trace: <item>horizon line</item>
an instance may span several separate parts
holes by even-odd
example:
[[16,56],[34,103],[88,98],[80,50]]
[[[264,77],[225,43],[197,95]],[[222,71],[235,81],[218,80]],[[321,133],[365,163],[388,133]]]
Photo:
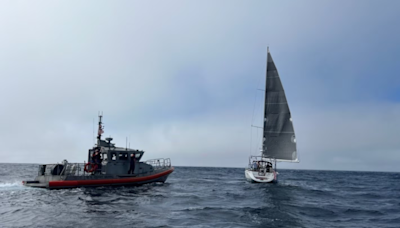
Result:
[[[365,171],[367,170],[338,170],[318,169],[306,169],[298,168],[300,169],[286,168],[279,168],[282,170],[293,170],[312,171],[324,171],[343,172],[373,172],[392,173],[400,173],[400,171],[387,171],[371,170]],[[172,167],[184,167],[203,168],[225,168],[240,169],[244,169],[247,167],[232,167],[220,166],[222,167],[216,166],[186,166],[178,165]],[[26,163],[20,162],[22,163],[6,162],[0,162],[0,164],[27,164],[36,165],[45,164],[43,163]],[[82,163],[80,162],[69,162],[72,163]],[[56,163],[45,163],[48,164],[58,164]]]

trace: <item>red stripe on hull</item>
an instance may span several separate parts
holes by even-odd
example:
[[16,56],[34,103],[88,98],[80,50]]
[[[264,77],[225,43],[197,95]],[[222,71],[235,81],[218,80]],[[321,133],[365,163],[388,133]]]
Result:
[[159,178],[168,175],[174,171],[174,167],[170,167],[172,168],[168,170],[160,173],[148,176],[142,177],[123,178],[115,179],[92,180],[88,180],[66,181],[50,181],[49,184],[49,188],[58,188],[79,187],[83,186],[100,185],[109,185],[128,184],[132,184],[151,180]]

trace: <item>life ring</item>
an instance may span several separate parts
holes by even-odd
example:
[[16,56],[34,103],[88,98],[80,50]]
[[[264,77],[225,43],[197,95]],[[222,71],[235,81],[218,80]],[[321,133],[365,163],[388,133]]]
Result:
[[[96,169],[97,171],[98,165],[96,164],[90,163],[86,163],[88,164],[85,164],[84,169],[84,171],[89,173],[90,171],[90,173],[95,171]],[[89,166],[90,164],[91,168],[89,170]]]

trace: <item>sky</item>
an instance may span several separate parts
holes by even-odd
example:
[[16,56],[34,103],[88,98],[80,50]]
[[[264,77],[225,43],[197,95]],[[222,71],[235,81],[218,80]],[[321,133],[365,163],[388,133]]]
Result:
[[145,150],[144,159],[169,157],[175,166],[247,167],[249,154],[258,155],[262,132],[250,126],[259,124],[262,111],[262,90],[265,86],[266,54],[268,46],[278,69],[290,107],[295,130],[300,163],[279,163],[277,168],[335,170],[390,171],[400,172],[400,2],[393,0],[376,1],[364,0],[334,1],[261,1],[208,0],[196,1],[173,0],[167,1],[11,1],[0,1],[0,139],[0,163],[55,163],[66,159],[71,162],[82,162],[87,159],[87,150],[93,146],[93,124],[100,110],[104,114],[105,136],[112,136],[117,146],[126,146],[127,136],[132,148]]

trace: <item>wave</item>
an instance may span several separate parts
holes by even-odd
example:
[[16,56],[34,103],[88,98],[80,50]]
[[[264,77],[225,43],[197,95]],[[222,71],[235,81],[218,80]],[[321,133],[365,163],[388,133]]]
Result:
[[380,216],[385,215],[380,211],[376,210],[358,209],[348,209],[344,211],[344,215],[345,214],[349,216],[359,216],[363,215],[368,216]]
[[[247,182],[241,169],[184,168],[178,167],[165,184],[150,184],[141,186],[101,187],[54,190],[31,188],[23,186],[20,180],[34,178],[33,175],[37,173],[37,167],[32,165],[14,165],[0,166],[0,217],[2,221],[1,227],[36,227],[45,224],[51,227],[66,223],[66,226],[129,227],[133,225],[141,227],[160,227],[164,224],[174,227],[339,227],[399,227],[400,190],[400,174],[372,173],[357,173],[302,171],[281,170],[279,183],[266,185]],[[365,181],[372,176],[375,180]]]
[[0,188],[5,188],[18,187],[22,187],[23,185],[21,181],[15,181],[13,182],[6,182],[0,183]]
[[194,211],[211,210],[241,210],[245,209],[250,210],[260,210],[264,208],[262,207],[258,207],[240,206],[191,206],[193,207],[188,207],[176,210],[179,211]]

